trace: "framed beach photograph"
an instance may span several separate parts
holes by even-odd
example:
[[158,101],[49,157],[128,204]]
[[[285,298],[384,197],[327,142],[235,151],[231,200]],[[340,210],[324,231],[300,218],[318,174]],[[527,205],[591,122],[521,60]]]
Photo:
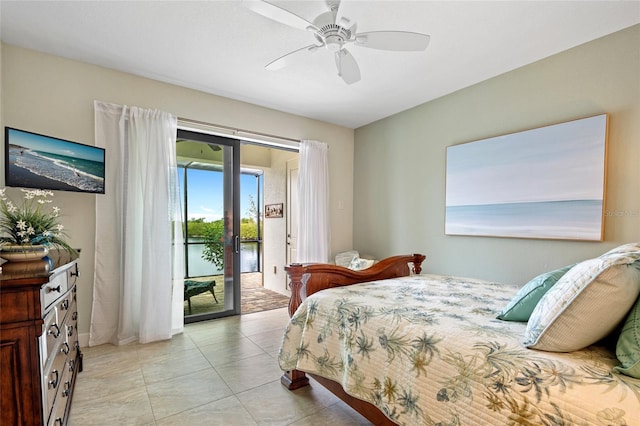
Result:
[[446,153],[446,196],[445,235],[483,236],[598,241],[603,240],[608,120],[608,113],[586,118],[448,147]]
[[271,204],[265,205],[265,217],[268,218],[282,218],[283,216],[283,203],[280,203],[276,204]]
[[57,190],[96,193],[103,194],[105,190],[105,149],[8,127],[5,127],[5,182],[7,186],[52,190]]

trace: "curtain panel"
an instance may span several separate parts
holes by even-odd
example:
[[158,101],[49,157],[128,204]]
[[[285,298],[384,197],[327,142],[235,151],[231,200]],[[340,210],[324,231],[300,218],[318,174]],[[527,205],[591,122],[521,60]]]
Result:
[[90,346],[106,343],[124,344],[136,341],[143,343],[167,339],[183,328],[183,285],[182,232],[176,157],[177,118],[166,112],[111,104],[94,101],[96,145],[106,149],[106,194],[96,197],[96,240],[94,290],[89,342]]
[[303,263],[315,262],[320,263],[328,263],[330,250],[329,195],[328,146],[322,142],[305,140],[300,145],[298,187],[298,202],[299,206],[298,219],[297,261]]

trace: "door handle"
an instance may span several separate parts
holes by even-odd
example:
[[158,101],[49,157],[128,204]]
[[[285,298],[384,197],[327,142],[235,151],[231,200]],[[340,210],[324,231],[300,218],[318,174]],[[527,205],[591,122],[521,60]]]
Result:
[[240,249],[240,239],[238,235],[235,236],[234,247],[234,251],[236,254],[239,253]]

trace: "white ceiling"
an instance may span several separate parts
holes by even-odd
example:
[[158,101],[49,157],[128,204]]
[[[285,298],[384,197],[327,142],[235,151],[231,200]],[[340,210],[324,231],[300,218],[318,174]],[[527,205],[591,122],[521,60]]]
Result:
[[[0,4],[2,42],[106,67],[352,128],[361,126],[640,22],[640,1],[390,1],[343,0],[341,14],[358,23],[358,32],[381,30],[400,30],[427,33],[432,38],[425,52],[386,52],[354,46],[349,49],[360,65],[362,80],[347,86],[337,75],[332,54],[324,50],[317,52],[308,60],[277,71],[264,70],[267,63],[291,51],[313,43],[312,33],[288,27],[253,12],[239,1],[9,1],[3,0]],[[327,9],[324,1],[271,1],[311,21]]]

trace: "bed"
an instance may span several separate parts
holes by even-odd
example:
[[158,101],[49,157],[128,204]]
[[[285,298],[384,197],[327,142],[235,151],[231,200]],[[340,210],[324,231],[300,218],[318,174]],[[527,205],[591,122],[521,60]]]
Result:
[[[589,339],[605,332],[606,338],[578,350],[560,351],[546,350],[547,330],[532,343],[530,334],[545,319],[535,309],[529,322],[496,319],[523,289],[481,280],[421,273],[421,265],[425,257],[418,254],[387,258],[361,272],[329,264],[287,265],[292,294],[289,306],[290,321],[285,330],[278,358],[283,371],[282,382],[290,390],[308,385],[310,376],[346,402],[374,424],[427,425],[468,425],[491,424],[557,425],[562,424],[625,425],[640,424],[640,379],[615,371],[622,368],[616,354],[616,339],[620,332],[620,325],[630,313],[640,290],[640,247],[636,253],[613,261],[610,257],[591,262],[610,265],[600,278],[618,283],[628,275],[631,279],[619,297],[632,300],[623,306],[617,301],[620,313],[604,312],[614,325],[601,328],[598,318],[595,325],[584,326]],[[548,296],[580,271],[571,266],[551,289],[546,289]],[[560,346],[573,339],[560,334]],[[606,285],[604,291],[615,300],[614,291]],[[599,279],[591,274],[587,281]],[[589,292],[581,290],[583,300]],[[588,291],[597,284],[589,284]]]

